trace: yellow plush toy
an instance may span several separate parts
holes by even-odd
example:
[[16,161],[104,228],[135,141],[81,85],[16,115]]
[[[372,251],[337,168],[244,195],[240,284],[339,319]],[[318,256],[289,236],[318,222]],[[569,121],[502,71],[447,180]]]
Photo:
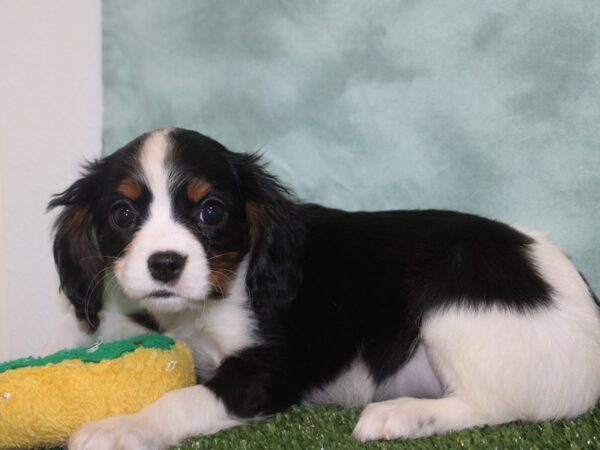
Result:
[[99,343],[88,349],[64,350],[44,358],[27,358],[0,364],[0,449],[21,449],[57,446],[63,444],[72,433],[85,423],[116,414],[133,413],[157,399],[167,391],[192,385],[196,382],[191,350],[185,345],[161,335],[145,335],[138,337],[106,344]]

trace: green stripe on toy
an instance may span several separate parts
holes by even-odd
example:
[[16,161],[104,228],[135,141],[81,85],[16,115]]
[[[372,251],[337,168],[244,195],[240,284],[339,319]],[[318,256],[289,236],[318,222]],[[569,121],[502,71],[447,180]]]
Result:
[[149,334],[104,344],[100,341],[95,345],[89,348],[84,347],[73,349],[66,349],[45,357],[30,357],[13,360],[6,362],[0,364],[0,373],[10,370],[26,367],[38,367],[50,364],[56,364],[68,360],[79,360],[86,363],[97,363],[104,360],[115,359],[120,357],[139,348],[170,350],[175,343],[173,339],[166,336],[154,334]]

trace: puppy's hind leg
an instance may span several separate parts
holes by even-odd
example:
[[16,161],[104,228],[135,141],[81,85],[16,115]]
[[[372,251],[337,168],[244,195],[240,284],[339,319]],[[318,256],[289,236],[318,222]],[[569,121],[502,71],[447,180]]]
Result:
[[452,396],[439,399],[400,398],[371,404],[365,408],[353,432],[353,436],[363,442],[373,440],[409,439],[415,438],[493,423],[492,418],[467,401],[457,396]]
[[[424,399],[405,397],[369,404],[363,412],[352,435],[360,441],[416,438],[485,425],[495,425],[517,419],[516,414],[510,414],[501,397],[505,387],[494,385],[498,378],[501,384],[512,385],[509,379],[502,383],[503,373],[494,370],[489,374],[489,366],[495,368],[494,355],[489,342],[482,344],[482,340],[489,340],[489,336],[485,336],[486,328],[480,325],[481,318],[476,315],[469,320],[461,314],[452,314],[445,312],[427,320],[421,335],[429,361],[444,388],[445,396],[438,399]],[[508,377],[520,375],[509,373]]]
[[542,421],[576,417],[597,405],[600,395],[600,312],[587,285],[567,257],[555,246],[543,238],[535,235],[536,241],[528,251],[536,269],[552,289],[548,303],[526,309],[492,306],[468,307],[457,305],[432,312],[424,318],[421,328],[421,336],[429,361],[445,389],[446,397],[438,400],[423,400],[402,398],[367,406],[354,433],[360,440],[416,437],[482,425],[496,425],[518,420]]

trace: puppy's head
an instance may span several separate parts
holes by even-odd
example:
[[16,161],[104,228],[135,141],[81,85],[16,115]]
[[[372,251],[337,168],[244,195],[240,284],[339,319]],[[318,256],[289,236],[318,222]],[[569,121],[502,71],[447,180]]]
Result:
[[[141,136],[111,155],[88,166],[84,176],[50,201],[49,208],[63,206],[55,227],[54,253],[63,291],[74,305],[78,318],[87,320],[92,327],[97,326],[105,275],[112,272],[124,292],[152,313],[175,312],[192,307],[208,299],[218,299],[226,295],[245,255],[252,250],[258,252],[259,242],[265,241],[263,247],[272,245],[272,236],[276,234],[273,219],[288,201],[281,186],[258,165],[255,156],[232,153],[216,142],[196,132],[178,129],[156,131]],[[260,267],[272,264],[258,254],[251,257],[254,277],[261,273],[271,279]],[[266,232],[269,239],[262,239]]]

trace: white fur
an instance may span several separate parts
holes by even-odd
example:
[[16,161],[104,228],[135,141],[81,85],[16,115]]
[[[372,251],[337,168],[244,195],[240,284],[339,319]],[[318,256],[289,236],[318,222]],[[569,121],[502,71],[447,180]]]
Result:
[[356,407],[363,406],[374,400],[378,401],[407,396],[425,398],[439,398],[442,394],[442,388],[429,362],[424,346],[419,344],[410,358],[398,371],[379,384],[375,383],[365,363],[360,359],[354,360],[350,367],[331,382],[310,392],[303,401],[307,404],[335,404],[347,407]]
[[[154,313],[178,311],[197,306],[206,297],[210,290],[210,272],[205,251],[202,245],[186,227],[176,222],[172,215],[172,206],[169,191],[169,168],[166,164],[166,158],[170,149],[168,138],[168,130],[160,130],[152,133],[143,144],[139,158],[141,169],[152,195],[148,219],[137,232],[121,258],[118,259],[114,267],[115,276],[126,294],[130,297],[139,301],[143,307]],[[173,251],[188,257],[182,275],[173,283],[165,284],[152,278],[147,265],[148,258],[154,253],[161,251]],[[159,298],[148,298],[150,292],[164,289],[171,291],[176,296]]]
[[89,333],[89,328],[87,324],[77,319],[71,306],[68,311],[64,313],[57,325],[53,334],[41,353],[43,355],[49,355],[65,348],[88,347],[97,342],[109,342],[115,340],[122,339],[148,333],[146,328],[134,322],[124,315],[107,311],[99,311],[100,324],[97,330],[93,333]]
[[379,401],[402,397],[435,398],[441,397],[443,393],[442,387],[429,361],[424,345],[420,343],[407,363],[403,366],[394,374],[377,386],[373,400]]
[[525,313],[494,308],[479,311],[455,307],[431,314],[423,323],[422,338],[431,362],[445,387],[446,397],[438,400],[423,400],[404,398],[373,404],[365,409],[353,434],[360,440],[415,437],[486,424],[498,424],[519,419],[537,421],[573,417],[590,410],[600,398],[600,315],[587,287],[569,259],[542,235],[529,233],[535,240],[530,249],[530,255],[539,272],[554,290],[551,305]]
[[376,386],[364,362],[360,359],[356,359],[347,370],[331,382],[309,393],[303,401],[307,404],[335,404],[347,407],[355,407],[362,406],[371,401],[374,395]]
[[156,314],[157,319],[168,335],[187,343],[193,350],[196,364],[203,378],[210,377],[224,358],[243,348],[248,347],[257,343],[257,339],[255,334],[256,322],[253,312],[248,308],[248,301],[245,283],[247,263],[245,259],[238,269],[237,274],[231,285],[228,296],[222,299],[204,301],[202,307],[193,310],[171,314]]
[[415,438],[465,428],[496,423],[466,402],[456,397],[448,397],[434,400],[405,397],[369,404],[363,411],[352,435],[360,441],[403,439]]
[[192,435],[209,434],[240,424],[240,420],[230,417],[221,401],[210,390],[200,385],[168,392],[156,401],[135,414],[115,416],[85,425],[69,439],[68,450],[157,450],[175,444]]

